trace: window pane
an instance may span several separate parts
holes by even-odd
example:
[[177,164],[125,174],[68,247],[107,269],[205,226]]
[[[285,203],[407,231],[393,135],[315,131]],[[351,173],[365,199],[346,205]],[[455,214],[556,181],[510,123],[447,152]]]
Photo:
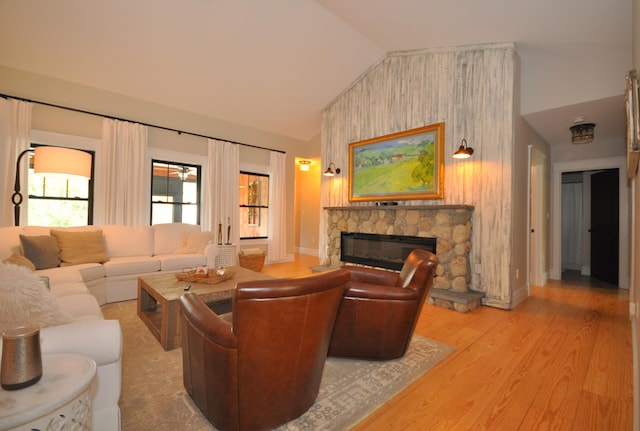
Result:
[[250,209],[257,213],[256,216],[260,223],[258,224],[250,224],[241,222],[240,227],[240,238],[247,238],[268,237],[268,209],[264,208],[254,208],[240,207],[240,217],[243,222],[249,219]]
[[57,227],[78,226],[87,225],[88,221],[87,217],[88,211],[88,201],[48,200],[50,199],[29,199],[28,209],[28,224],[36,226],[53,226]]
[[201,167],[196,165],[189,165],[173,162],[153,160],[151,220],[151,224],[179,222],[194,224],[199,224],[200,192],[200,175]]

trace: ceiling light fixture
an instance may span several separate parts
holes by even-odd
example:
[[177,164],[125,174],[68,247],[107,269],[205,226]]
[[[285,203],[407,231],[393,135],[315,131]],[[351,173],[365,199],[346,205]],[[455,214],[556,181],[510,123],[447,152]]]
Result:
[[593,142],[594,138],[594,133],[595,123],[583,123],[581,124],[577,124],[571,127],[570,126],[571,136],[571,144],[585,144]]
[[[337,174],[340,174],[341,171],[339,167],[338,169],[335,164],[332,162],[331,161],[328,167],[325,171],[323,175],[326,176],[333,176]],[[332,165],[335,170],[335,172],[331,167],[332,167]]]
[[465,138],[463,138],[459,147],[457,151],[453,154],[453,158],[460,159],[465,159],[471,157],[474,151],[473,148],[469,147]]
[[309,171],[311,162],[307,160],[301,160],[298,162],[300,165],[300,170],[303,171]]

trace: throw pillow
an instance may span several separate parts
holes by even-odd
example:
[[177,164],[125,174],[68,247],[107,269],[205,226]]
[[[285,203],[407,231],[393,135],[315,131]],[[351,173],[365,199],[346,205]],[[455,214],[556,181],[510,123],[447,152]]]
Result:
[[181,245],[173,252],[176,254],[202,254],[206,245],[209,241],[213,239],[213,231],[206,231],[202,232],[196,231],[192,231],[190,232],[183,232],[182,237]]
[[20,326],[31,324],[35,324],[43,327],[59,325],[73,321],[73,317],[61,309],[54,295],[49,292],[41,278],[32,271],[22,266],[8,263],[0,263],[0,305],[0,332]]
[[21,255],[17,253],[13,253],[10,257],[4,260],[3,263],[11,263],[17,265],[23,266],[33,271],[36,269],[35,265],[28,259],[24,256]]
[[36,269],[44,269],[56,267],[60,265],[60,252],[58,243],[55,237],[49,235],[35,236],[21,235],[20,238],[24,256],[34,264]]
[[88,231],[72,231],[56,230],[52,229],[51,234],[57,239],[60,249],[60,256],[63,263],[70,264],[95,263],[103,263],[108,261],[109,257],[106,251],[102,230]]

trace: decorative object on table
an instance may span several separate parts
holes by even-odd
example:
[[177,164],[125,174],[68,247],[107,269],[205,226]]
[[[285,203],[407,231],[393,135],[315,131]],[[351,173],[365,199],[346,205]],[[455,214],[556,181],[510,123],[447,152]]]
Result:
[[223,271],[222,275],[217,274],[219,270],[210,269],[205,273],[199,273],[194,270],[184,272],[176,273],[175,276],[177,280],[181,281],[204,284],[216,284],[234,277],[235,273],[231,271]]
[[222,234],[222,224],[220,221],[218,224],[218,228],[217,243],[218,245],[222,245],[223,241]]
[[248,249],[243,249],[238,253],[239,263],[240,266],[257,272],[261,271],[264,265],[266,254],[262,249],[258,248],[250,248]]
[[229,245],[231,245],[231,237],[230,239],[231,231],[231,220],[229,216],[228,218],[227,235],[227,242],[224,244]]
[[444,199],[444,122],[349,144],[349,202],[368,201],[388,201],[422,199]]
[[2,337],[3,342],[0,375],[0,380],[2,388],[6,390],[15,390],[24,388],[32,385],[38,382],[42,376],[42,358],[40,346],[40,327],[36,325],[30,325],[26,326],[22,326],[3,332]]

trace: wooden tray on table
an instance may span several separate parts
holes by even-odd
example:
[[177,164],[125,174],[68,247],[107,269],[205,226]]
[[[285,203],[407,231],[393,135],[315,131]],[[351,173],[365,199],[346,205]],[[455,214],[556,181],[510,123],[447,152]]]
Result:
[[188,282],[204,284],[215,284],[231,279],[236,274],[231,271],[226,271],[221,275],[217,274],[217,270],[213,269],[209,269],[206,273],[194,271],[190,271],[177,273],[175,275],[178,280]]

